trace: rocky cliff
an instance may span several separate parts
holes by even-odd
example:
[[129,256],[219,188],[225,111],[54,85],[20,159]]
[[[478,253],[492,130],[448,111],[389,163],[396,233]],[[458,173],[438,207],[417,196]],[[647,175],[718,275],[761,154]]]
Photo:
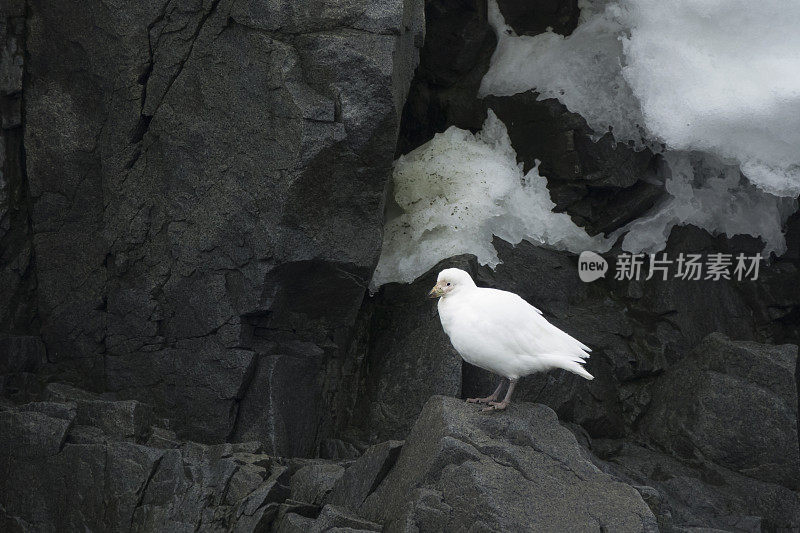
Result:
[[[159,2],[122,4],[111,10],[100,1],[77,10],[67,4],[30,2],[25,7],[24,47],[23,130],[28,217],[10,232],[26,233],[35,263],[26,280],[36,284],[35,312],[50,364],[91,389],[115,392],[119,397],[145,398],[176,419],[180,435],[212,442],[261,438],[273,427],[273,451],[293,455],[313,455],[333,400],[321,388],[342,357],[380,248],[384,200],[403,104],[424,35],[422,2],[371,3],[350,1],[333,10],[320,2],[296,10],[292,2]],[[8,263],[11,273],[23,270],[17,259]]]
[[[380,255],[385,215],[391,211],[392,162],[450,126],[477,131],[491,108],[503,122],[525,171],[538,161],[555,206],[593,234],[614,232],[658,204],[666,194],[659,153],[596,137],[584,119],[555,100],[538,100],[535,92],[477,98],[496,42],[483,0],[310,1],[172,0],[67,3],[44,0],[11,0],[0,6],[0,165],[0,529],[14,531],[132,530],[141,531],[517,530],[588,531],[788,531],[800,529],[798,406],[800,319],[800,215],[790,216],[784,228],[788,251],[764,267],[758,280],[579,280],[576,255],[524,242],[514,246],[495,238],[500,265],[491,270],[468,255],[451,257],[411,284],[386,284],[370,295],[368,285]],[[538,306],[550,321],[592,346],[592,383],[558,371],[524,378],[508,413],[482,414],[457,399],[489,392],[494,378],[462,362],[447,341],[426,291],[442,266],[464,267],[480,285],[512,290]],[[573,32],[582,13],[576,1],[499,1],[506,22],[520,35]],[[687,224],[671,230],[666,252],[756,254],[764,243],[748,235],[720,236]]]

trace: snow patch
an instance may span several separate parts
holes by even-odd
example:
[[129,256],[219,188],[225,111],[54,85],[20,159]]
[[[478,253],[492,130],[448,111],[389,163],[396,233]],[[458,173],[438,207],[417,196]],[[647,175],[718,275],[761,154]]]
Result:
[[632,222],[611,235],[612,240],[623,234],[622,250],[633,253],[655,253],[663,249],[672,228],[676,225],[691,224],[707,230],[714,235],[724,234],[730,237],[740,234],[760,237],[766,243],[762,253],[781,255],[787,250],[782,226],[785,221],[796,209],[796,201],[790,198],[778,198],[759,190],[743,176],[735,166],[725,165],[707,154],[671,151],[664,154],[665,187],[669,196],[650,213]]
[[625,65],[622,73],[639,101],[647,130],[671,149],[706,151],[739,166],[746,177],[758,187],[774,195],[796,197],[800,192],[800,30],[800,3],[775,0],[752,2],[745,0],[686,0],[667,2],[660,0],[625,0],[620,15],[631,34],[622,40]]
[[508,96],[534,89],[540,94],[539,99],[557,98],[570,110],[583,116],[599,138],[612,128],[616,140],[633,141],[639,146],[643,146],[642,115],[638,112],[639,104],[623,75],[621,61],[623,50],[619,35],[625,29],[612,13],[611,5],[582,23],[568,38],[550,31],[534,36],[519,36],[506,24],[495,0],[490,0],[488,6],[489,21],[497,36],[497,44],[489,70],[483,79],[479,91],[479,96]]
[[495,267],[500,261],[492,244],[493,235],[513,244],[525,240],[575,252],[586,250],[606,251],[612,243],[601,237],[591,237],[564,213],[554,213],[545,178],[538,173],[538,164],[527,173],[523,172],[522,163],[518,163],[505,126],[490,109],[481,131],[476,134],[454,127],[435,135],[432,140],[396,161],[393,175],[394,199],[402,212],[386,222],[382,253],[371,283],[372,292],[387,282],[410,282],[446,258],[462,254],[475,254],[480,264]]
[[800,194],[800,31],[800,4],[770,0],[754,3],[743,0],[639,0],[597,1],[581,0],[581,23],[568,38],[548,32],[533,37],[516,35],[504,22],[495,0],[489,0],[489,16],[499,40],[489,71],[482,81],[480,95],[509,95],[533,89],[543,98],[558,98],[569,110],[581,114],[598,137],[610,130],[616,140],[665,153],[670,199],[655,208],[653,212],[616,233],[628,232],[623,247],[631,252],[662,250],[673,225],[693,223],[714,233],[742,233],[761,237],[767,244],[765,251],[782,253],[786,246],[780,226],[797,206],[793,198]]

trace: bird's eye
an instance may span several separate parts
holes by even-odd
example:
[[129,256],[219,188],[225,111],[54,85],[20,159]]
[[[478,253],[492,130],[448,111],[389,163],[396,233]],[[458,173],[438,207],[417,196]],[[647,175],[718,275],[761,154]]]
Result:
[[452,284],[448,282],[447,285],[448,286],[450,286]]

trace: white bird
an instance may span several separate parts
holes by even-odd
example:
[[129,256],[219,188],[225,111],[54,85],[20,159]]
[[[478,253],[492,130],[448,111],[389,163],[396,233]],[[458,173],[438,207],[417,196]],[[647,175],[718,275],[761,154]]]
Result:
[[[548,322],[539,310],[514,293],[495,289],[477,287],[468,273],[455,267],[440,271],[436,284],[427,296],[438,299],[438,310],[442,326],[454,347],[466,362],[501,376],[501,381],[494,393],[486,398],[469,398],[467,402],[490,404],[485,410],[506,410],[518,379],[535,372],[558,368],[567,370],[590,380],[594,378],[582,366],[591,351],[588,347]],[[509,380],[508,390],[502,402],[498,401],[504,378]]]

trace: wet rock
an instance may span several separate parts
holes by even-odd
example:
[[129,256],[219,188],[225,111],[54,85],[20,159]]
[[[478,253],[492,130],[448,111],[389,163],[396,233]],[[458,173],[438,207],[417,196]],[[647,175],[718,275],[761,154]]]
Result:
[[583,456],[573,435],[559,424],[553,411],[542,405],[518,403],[505,413],[482,413],[474,406],[452,398],[433,397],[426,405],[406,442],[395,466],[378,489],[365,502],[362,511],[367,517],[381,521],[390,530],[521,530],[525,529],[588,530],[603,527],[619,531],[656,531],[655,518],[636,490],[602,473]]
[[751,342],[735,342],[720,334],[712,334],[701,343],[692,354],[670,369],[654,388],[652,407],[644,419],[645,432],[659,445],[684,460],[707,460],[757,479],[797,489],[800,478],[800,446],[798,442],[798,394],[796,377],[797,345],[770,346]]

